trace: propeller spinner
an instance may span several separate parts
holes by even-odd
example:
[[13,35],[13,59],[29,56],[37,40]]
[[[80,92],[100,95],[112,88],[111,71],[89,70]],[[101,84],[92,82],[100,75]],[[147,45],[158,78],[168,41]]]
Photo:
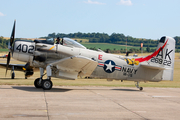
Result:
[[6,72],[5,76],[6,74],[7,76],[7,72],[9,65],[11,57],[11,53],[13,53],[13,46],[12,46],[14,42],[15,32],[15,27],[16,21],[15,19],[14,23],[11,35],[10,40],[8,46],[9,51],[7,59]]

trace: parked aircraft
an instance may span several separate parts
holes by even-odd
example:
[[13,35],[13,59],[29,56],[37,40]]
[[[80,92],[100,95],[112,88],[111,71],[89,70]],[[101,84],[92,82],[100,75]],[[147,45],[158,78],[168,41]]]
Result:
[[[36,88],[42,88],[45,90],[49,90],[52,88],[53,84],[50,77],[62,78],[67,79],[77,79],[78,76],[88,76],[97,78],[101,78],[109,80],[121,80],[136,81],[136,87],[142,90],[143,88],[139,86],[139,82],[158,82],[164,80],[173,80],[174,62],[175,45],[175,41],[172,37],[165,36],[160,39],[156,51],[150,55],[144,57],[122,56],[103,52],[99,51],[90,50],[73,40],[68,38],[63,38],[63,44],[55,44],[51,42],[37,40],[31,41],[14,41],[15,31],[15,21],[12,32],[9,44],[9,53],[7,59],[6,70],[6,74],[9,67],[11,56],[15,59],[27,63],[21,69],[32,75],[35,68],[39,68],[40,72],[40,77],[35,80],[34,84]],[[45,69],[46,70],[47,78],[43,78]],[[11,65],[15,67],[19,65],[17,65]]]

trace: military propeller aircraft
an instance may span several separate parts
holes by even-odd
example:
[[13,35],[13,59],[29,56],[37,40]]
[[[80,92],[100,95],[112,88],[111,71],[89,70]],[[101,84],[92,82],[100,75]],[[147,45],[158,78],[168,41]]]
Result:
[[[45,90],[49,90],[52,88],[53,84],[50,77],[69,79],[75,80],[79,76],[88,76],[98,78],[103,78],[109,80],[120,80],[136,81],[136,87],[143,91],[143,87],[139,87],[139,82],[158,82],[164,80],[173,80],[174,62],[175,45],[175,41],[172,37],[165,36],[160,39],[156,51],[150,55],[143,57],[123,56],[107,53],[100,51],[96,51],[90,50],[85,47],[77,42],[71,39],[67,38],[63,38],[63,44],[54,44],[54,42],[50,42],[37,40],[31,41],[14,41],[15,33],[15,20],[10,40],[8,47],[9,49],[9,53],[7,57],[6,74],[10,65],[15,67],[19,67],[23,71],[25,71],[27,75],[33,75],[35,68],[39,68],[40,72],[40,77],[35,80],[34,84],[36,88],[42,88]],[[13,65],[9,64],[12,55],[14,59],[25,62],[27,63],[24,65]],[[43,78],[45,69],[46,70],[47,78]]]

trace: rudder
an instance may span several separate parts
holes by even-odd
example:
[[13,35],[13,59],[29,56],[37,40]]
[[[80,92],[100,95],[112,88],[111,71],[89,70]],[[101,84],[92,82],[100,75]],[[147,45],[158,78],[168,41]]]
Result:
[[159,60],[161,61],[162,59],[162,64],[160,61],[159,64],[161,63],[165,69],[163,72],[162,79],[163,80],[171,80],[171,81],[173,80],[174,66],[175,50],[175,42],[174,38],[165,36],[161,38],[159,42],[159,44],[157,48],[157,49],[161,47],[159,46],[161,46],[165,45],[163,49],[164,50],[159,51],[156,57],[154,58]]

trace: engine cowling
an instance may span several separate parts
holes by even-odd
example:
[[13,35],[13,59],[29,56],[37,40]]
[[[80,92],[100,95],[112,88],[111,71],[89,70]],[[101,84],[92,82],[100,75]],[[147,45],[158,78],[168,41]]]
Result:
[[26,41],[15,41],[14,44],[12,57],[15,59],[20,60],[18,61],[28,62],[32,62],[33,60],[33,56],[35,49],[35,44],[32,40],[32,42]]

